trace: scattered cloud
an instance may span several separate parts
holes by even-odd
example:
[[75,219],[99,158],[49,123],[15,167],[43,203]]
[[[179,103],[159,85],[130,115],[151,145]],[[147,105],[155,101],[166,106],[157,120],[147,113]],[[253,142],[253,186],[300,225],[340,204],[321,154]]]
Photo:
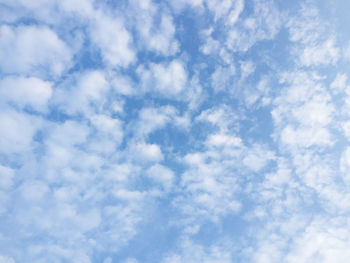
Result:
[[1,59],[0,68],[4,73],[13,74],[23,74],[26,76],[46,76],[47,73],[53,77],[61,75],[66,70],[70,67],[71,63],[72,55],[70,50],[66,43],[61,40],[57,34],[48,27],[44,26],[37,27],[35,26],[14,26],[2,25],[0,29],[1,40],[0,43],[0,61]]
[[106,1],[100,0],[73,0],[51,1],[0,0],[0,263],[31,262],[126,263],[149,262],[203,262],[207,263],[252,262],[348,262],[349,230],[347,217],[350,211],[349,175],[350,163],[350,101],[348,36],[341,31],[333,11],[339,7],[333,3],[318,3],[312,0],[305,3],[253,0]]

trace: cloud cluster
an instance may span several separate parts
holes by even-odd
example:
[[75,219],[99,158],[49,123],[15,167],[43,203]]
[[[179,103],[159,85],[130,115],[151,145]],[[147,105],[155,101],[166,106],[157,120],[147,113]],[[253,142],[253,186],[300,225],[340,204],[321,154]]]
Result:
[[212,263],[247,262],[267,263],[282,262],[347,262],[349,242],[350,172],[350,88],[347,53],[349,40],[340,34],[331,12],[336,6],[331,3],[321,5],[315,1],[305,3],[253,0],[183,0],[177,1],[127,0],[123,1],[77,0],[50,1],[0,0],[0,262],[73,262],[77,263],[198,262]]

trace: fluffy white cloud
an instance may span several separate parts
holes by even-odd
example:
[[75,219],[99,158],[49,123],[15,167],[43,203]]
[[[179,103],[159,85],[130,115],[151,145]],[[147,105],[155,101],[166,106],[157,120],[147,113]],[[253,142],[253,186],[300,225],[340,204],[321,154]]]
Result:
[[234,135],[230,135],[223,133],[215,133],[217,134],[213,134],[209,135],[205,143],[208,147],[224,148],[228,146],[231,147],[241,147],[242,145],[242,140],[238,137]]
[[232,257],[231,252],[229,247],[224,245],[217,245],[215,244],[209,247],[205,247],[194,243],[188,239],[184,239],[180,245],[181,249],[181,253],[173,254],[166,256],[162,263],[188,263],[192,262],[215,263],[227,263],[232,262]]
[[218,127],[221,131],[226,132],[228,129],[232,132],[236,131],[234,125],[235,125],[238,118],[235,112],[232,111],[229,106],[225,105],[222,105],[219,107],[212,108],[202,111],[199,116],[196,117],[196,121],[203,122],[207,122]]
[[347,85],[347,75],[343,73],[344,74],[338,73],[336,77],[333,82],[332,82],[330,86],[331,90],[332,91],[338,93],[344,91]]
[[145,138],[153,132],[157,130],[165,128],[169,124],[175,125],[179,127],[187,127],[187,121],[183,119],[184,117],[178,116],[178,112],[175,107],[169,106],[163,106],[165,107],[152,108],[154,107],[144,108],[139,112],[139,118],[135,125],[135,135],[140,138]]
[[0,263],[14,263],[16,262],[12,259],[14,258],[3,256],[0,255]]
[[314,6],[302,5],[298,13],[298,17],[292,17],[287,23],[289,30],[289,37],[291,41],[296,42],[300,42],[304,44],[315,42],[319,38],[320,34],[324,29],[325,25],[320,22],[318,15],[318,9]]
[[[239,183],[240,179],[238,175],[241,165],[243,156],[246,155],[246,161],[247,166],[256,167],[250,163],[249,158],[255,158],[253,151],[247,156],[241,138],[236,134],[234,125],[236,117],[227,107],[221,107],[219,108],[213,108],[203,111],[196,119],[199,125],[211,123],[215,128],[207,135],[203,145],[202,151],[196,151],[185,155],[183,161],[187,168],[181,176],[181,185],[183,193],[174,203],[192,220],[197,223],[203,220],[219,221],[222,216],[230,214],[235,214],[240,212],[242,205],[238,197],[241,190]],[[263,167],[266,161],[261,161],[261,166],[255,169]]]
[[336,261],[340,263],[344,263],[347,262],[350,255],[348,248],[350,240],[349,239],[348,222],[343,218],[334,218],[328,221],[317,218],[306,228],[304,233],[295,239],[295,240],[290,251],[285,259],[286,262],[291,263],[302,262],[300,263],[313,262],[321,262],[328,263]]
[[122,262],[125,263],[138,263],[138,261],[134,258],[129,258],[124,261]]
[[179,99],[182,97],[179,97],[186,87],[187,81],[187,73],[181,61],[177,60],[174,60],[167,64],[150,64],[148,68],[143,67],[139,67],[137,70],[140,77],[141,84],[146,92],[151,91],[158,93],[165,97],[170,97],[174,99]]
[[340,161],[340,169],[345,175],[345,181],[348,183],[350,183],[349,179],[350,179],[348,175],[350,168],[350,148],[348,147],[343,153],[341,158]]
[[[141,0],[119,1],[69,0],[54,1],[0,0],[0,96],[0,245],[2,252],[0,262],[62,262],[87,263],[99,260],[108,263],[114,261],[127,263],[149,261],[169,263],[182,262],[226,263],[235,261],[264,263],[285,262],[345,262],[349,256],[346,249],[349,245],[347,216],[350,210],[349,177],[350,151],[346,143],[350,136],[350,91],[347,74],[342,68],[349,62],[341,57],[341,48],[347,46],[331,27],[332,20],[325,22],[311,2],[282,4],[269,0],[195,0],[163,1]],[[161,244],[151,251],[146,240],[151,237]],[[134,258],[127,258],[135,251]]]
[[69,48],[50,28],[43,26],[23,26],[11,27],[3,24],[0,28],[0,67],[3,72],[8,73],[18,73],[27,75],[30,74],[42,76],[50,75],[55,76],[62,75],[63,71],[70,67],[72,55]]
[[218,40],[213,39],[213,38],[211,35],[213,31],[213,28],[210,28],[201,32],[204,39],[205,37],[205,42],[201,47],[200,49],[203,54],[207,55],[211,54],[215,54],[219,49],[220,45]]
[[185,7],[199,8],[203,8],[203,3],[204,5],[205,0],[169,0],[170,3],[172,7],[177,13],[182,11]]
[[241,75],[241,79],[245,79],[255,71],[255,66],[252,61],[241,61],[240,64]]
[[334,107],[331,101],[331,97],[326,89],[320,82],[320,77],[298,72],[284,75],[281,81],[287,84],[287,88],[283,91],[283,95],[275,99],[276,106],[272,113],[275,123],[281,130],[278,134],[283,142],[291,147],[308,147],[314,145],[329,146],[334,143],[329,127],[332,121],[332,116],[334,112]]
[[326,41],[318,45],[312,46],[306,46],[305,48],[300,55],[300,60],[302,64],[302,65],[309,66],[315,65],[334,64],[338,61],[339,57],[339,49],[336,47],[335,42],[333,39],[329,39]]
[[295,129],[291,126],[287,126],[282,130],[281,135],[281,139],[283,143],[289,146],[294,147],[309,147],[313,145],[327,146],[332,144],[331,136],[328,130],[324,128],[316,128],[316,129],[308,127],[304,127]]
[[133,87],[134,85],[133,81],[128,77],[124,75],[120,74],[117,74],[113,76],[110,82],[114,90],[119,94],[127,96],[136,94],[136,89]]
[[155,181],[156,182],[161,184],[165,191],[169,191],[172,186],[174,179],[174,175],[172,171],[166,167],[163,166],[158,164],[155,164],[148,169],[146,173],[148,177]]
[[2,153],[8,154],[25,152],[30,150],[34,147],[33,143],[33,138],[36,133],[40,128],[43,122],[38,118],[24,113],[19,113],[10,109],[9,111],[1,111],[0,116],[0,148]]
[[232,79],[235,74],[235,69],[232,65],[228,67],[217,67],[211,77],[212,82],[212,86],[215,92],[226,91],[232,89],[233,85],[233,79]]
[[55,90],[53,97],[53,103],[63,110],[65,112],[72,115],[81,114],[86,114],[84,115],[92,114],[101,110],[106,99],[106,95],[109,90],[110,86],[103,72],[99,71],[85,71],[87,72],[82,72],[64,82],[60,88]]
[[244,0],[233,1],[231,0],[225,0],[223,1],[206,1],[206,3],[209,9],[210,10],[215,14],[214,19],[217,20],[223,18],[228,19],[224,22],[231,26],[235,24],[244,8]]
[[0,165],[0,188],[4,188],[6,189],[11,187],[13,183],[14,171],[14,170],[8,167]]
[[129,147],[129,152],[130,156],[134,161],[143,163],[147,163],[158,162],[162,161],[164,157],[162,153],[161,148],[156,144],[151,144],[147,143],[140,141],[142,142],[138,142],[132,143]]
[[[279,31],[281,27],[282,21],[282,17],[274,3],[271,1],[254,1],[254,13],[250,16],[241,21],[240,25],[234,25],[230,31],[225,36],[225,44],[228,49],[235,52],[238,51],[246,51],[254,45],[257,41],[264,40],[273,39]],[[238,17],[238,12],[234,12],[232,16],[234,22],[236,17]],[[237,6],[240,8],[243,8],[242,4]]]
[[13,103],[21,108],[29,107],[38,111],[47,111],[47,104],[52,94],[52,83],[37,78],[11,77],[7,77],[0,80],[0,100],[9,103]]
[[48,185],[44,182],[40,181],[27,181],[29,182],[24,182],[19,189],[22,198],[28,202],[34,202],[42,200],[49,193],[49,189]]
[[62,0],[58,2],[59,5],[64,11],[69,12],[74,12],[79,14],[84,17],[93,17],[94,13],[94,9],[93,2],[92,0]]
[[131,5],[134,10],[136,14],[132,19],[136,22],[136,28],[140,39],[141,47],[159,54],[166,56],[174,55],[179,49],[179,44],[177,40],[176,42],[175,35],[176,29],[171,15],[167,12],[163,10],[152,1],[148,0],[146,1],[135,0],[131,1]]
[[102,114],[97,115],[90,116],[90,121],[93,127],[92,133],[94,134],[93,139],[89,141],[89,145],[88,148],[98,153],[110,154],[114,152],[122,142],[124,134],[123,125],[119,119],[115,118],[111,118],[110,116]]
[[92,21],[91,30],[90,34],[93,41],[99,48],[101,52],[103,58],[105,62],[109,65],[113,67],[127,67],[136,60],[135,52],[132,47],[132,37],[125,27],[123,21],[119,19],[114,19],[105,15],[104,13],[98,13],[95,20]]
[[318,10],[314,7],[304,4],[300,10],[298,16],[292,18],[288,21],[287,26],[289,29],[290,40],[296,43],[295,54],[301,65],[306,66],[314,66],[334,64],[338,61],[340,52],[339,48],[337,47],[335,38],[327,33],[326,27],[326,23],[321,23],[318,13]]
[[273,152],[266,148],[259,145],[255,145],[248,149],[246,154],[244,158],[243,159],[243,164],[253,171],[258,172],[267,165],[269,161],[270,161],[276,158]]
[[62,146],[68,145],[72,145],[81,144],[85,142],[89,132],[89,130],[87,126],[81,123],[73,121],[66,121],[66,122],[60,125],[55,125],[51,131],[50,130],[48,141],[49,139],[50,143],[54,143],[58,144]]

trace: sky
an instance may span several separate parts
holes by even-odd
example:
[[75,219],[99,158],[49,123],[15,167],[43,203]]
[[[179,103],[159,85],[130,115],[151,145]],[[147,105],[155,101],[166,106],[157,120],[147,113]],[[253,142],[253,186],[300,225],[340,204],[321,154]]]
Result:
[[87,0],[0,0],[0,263],[195,263],[349,263],[350,254],[350,18],[348,14],[350,3],[346,0]]

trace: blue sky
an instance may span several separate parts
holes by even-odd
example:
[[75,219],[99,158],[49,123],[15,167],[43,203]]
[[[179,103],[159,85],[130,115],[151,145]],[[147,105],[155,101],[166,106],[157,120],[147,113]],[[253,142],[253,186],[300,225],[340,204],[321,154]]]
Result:
[[37,0],[0,0],[0,263],[38,262],[109,263],[280,263],[347,263],[350,256],[350,145],[350,81],[349,77],[350,49],[348,1],[217,0]]

